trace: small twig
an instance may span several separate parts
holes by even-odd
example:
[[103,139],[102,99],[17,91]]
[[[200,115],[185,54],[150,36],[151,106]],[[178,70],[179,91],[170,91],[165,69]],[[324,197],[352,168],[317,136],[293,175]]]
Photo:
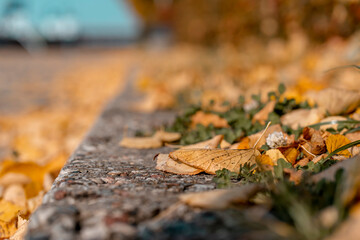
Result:
[[253,147],[254,150],[260,140],[262,138],[269,127],[271,123],[271,121],[269,121],[266,127],[261,135],[257,140]]
[[318,157],[312,153],[306,149],[306,148],[301,145],[300,146],[301,148],[306,151],[306,152],[314,157]]

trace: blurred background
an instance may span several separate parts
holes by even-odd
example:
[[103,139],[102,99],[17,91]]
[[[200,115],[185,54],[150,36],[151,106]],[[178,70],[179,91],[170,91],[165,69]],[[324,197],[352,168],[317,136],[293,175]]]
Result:
[[[251,103],[251,94],[260,93],[265,97],[267,92],[276,89],[279,82],[283,82],[287,87],[287,95],[299,101],[306,99],[307,95],[329,86],[351,89],[359,89],[360,71],[353,67],[330,70],[340,66],[360,64],[360,2],[356,0],[260,0],[256,1],[244,0],[71,0],[48,1],[44,0],[0,0],[0,199],[20,207],[23,219],[27,219],[38,205],[66,160],[79,143],[106,102],[121,90],[130,70],[136,68],[136,88],[143,96],[139,103],[131,106],[134,110],[147,112],[162,109],[179,109],[191,103],[200,103],[207,106],[212,99],[216,102],[210,106],[217,111],[224,111],[223,102],[236,103],[241,94]],[[0,222],[7,229],[0,237],[7,237],[13,234],[19,226],[11,217],[9,222]],[[15,200],[8,197],[15,187],[22,198]],[[14,183],[14,179],[28,179],[21,182]]]

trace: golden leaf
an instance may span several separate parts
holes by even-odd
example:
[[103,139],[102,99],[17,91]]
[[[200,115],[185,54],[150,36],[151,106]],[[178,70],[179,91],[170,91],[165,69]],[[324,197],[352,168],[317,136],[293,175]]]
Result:
[[[329,153],[330,153],[343,146],[350,143],[350,140],[344,136],[339,134],[335,134],[337,135],[330,135],[326,140],[326,146]],[[349,157],[351,157],[351,153],[346,149],[337,153],[339,155],[343,155]]]
[[0,200],[0,221],[7,222],[9,222],[16,218],[18,213],[22,208],[22,207],[16,205],[8,201],[4,200]]
[[183,175],[194,175],[199,173],[203,171],[203,170],[196,168],[190,166],[181,162],[171,159],[168,154],[160,154],[156,156],[156,169],[167,172]]
[[253,149],[244,150],[230,149],[226,150],[220,149],[180,149],[170,153],[169,156],[174,160],[179,161],[186,164],[199,169],[203,170],[207,173],[211,174],[215,174],[216,171],[225,168],[233,172],[238,172],[241,165],[248,162],[255,163],[256,154],[257,155],[261,154],[257,150]]
[[241,138],[243,139],[239,142],[241,143],[238,143],[236,149],[248,149],[252,148],[250,146],[250,138],[248,137],[244,137],[246,138]]
[[190,193],[184,194],[179,197],[181,202],[182,202],[193,207],[197,207],[211,209],[224,209],[236,204],[246,203],[247,201],[257,193],[262,190],[262,186],[255,184],[246,184],[248,185],[243,185],[237,188],[227,189],[217,189],[215,190],[196,193]]
[[299,156],[299,151],[295,148],[289,148],[285,150],[283,154],[286,158],[287,161],[294,165],[296,161],[298,154]]
[[271,165],[277,165],[277,163],[278,159],[283,158],[281,159],[287,160],[285,156],[279,151],[281,150],[275,149],[271,149],[266,151],[265,155],[269,156],[269,157],[271,160],[273,164]]
[[274,162],[272,160],[268,155],[264,154],[260,155],[256,158],[257,163],[260,165],[265,165],[274,166]]
[[207,126],[211,124],[215,127],[221,128],[225,128],[229,127],[228,123],[227,123],[226,119],[222,118],[219,116],[215,114],[209,113],[205,113],[201,111],[196,112],[191,118],[191,126],[194,127],[198,124],[200,124],[204,126]]
[[16,221],[15,219],[9,222],[5,222],[1,220],[0,221],[0,238],[3,239],[7,239],[15,233],[17,229],[16,226]]

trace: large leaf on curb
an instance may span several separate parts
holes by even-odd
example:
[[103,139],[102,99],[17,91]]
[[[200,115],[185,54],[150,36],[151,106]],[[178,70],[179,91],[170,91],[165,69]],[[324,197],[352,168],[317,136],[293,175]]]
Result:
[[180,149],[170,153],[169,156],[174,160],[179,161],[195,168],[201,169],[210,174],[215,174],[216,171],[225,168],[232,172],[238,172],[241,165],[248,162],[251,163],[255,163],[256,156],[260,154],[258,150],[252,149],[243,150],[231,149],[226,150],[220,149]]
[[174,160],[169,157],[169,154],[160,154],[155,157],[156,161],[156,169],[167,172],[182,175],[194,175],[199,173],[203,171],[203,170],[195,168],[181,162]]
[[193,207],[197,207],[211,209],[224,209],[230,207],[235,204],[239,204],[248,202],[248,200],[264,188],[261,185],[255,184],[246,184],[248,185],[243,185],[237,188],[227,189],[218,189],[210,191],[201,192],[195,193],[190,193],[184,194],[179,197],[181,202]]

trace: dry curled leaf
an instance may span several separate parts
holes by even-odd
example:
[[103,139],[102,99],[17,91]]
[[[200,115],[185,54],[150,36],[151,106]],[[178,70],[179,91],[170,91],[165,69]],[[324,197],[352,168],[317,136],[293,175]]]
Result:
[[179,197],[181,202],[182,202],[193,207],[196,207],[210,209],[224,209],[230,207],[235,204],[242,204],[247,203],[250,198],[263,189],[263,187],[257,184],[246,184],[248,185],[243,185],[237,188],[227,189],[218,189],[210,191],[196,193],[192,193],[184,194]]
[[261,123],[261,124],[265,124],[265,122],[268,118],[269,113],[273,112],[275,107],[276,101],[270,101],[258,112],[253,116],[252,122],[255,123],[257,121]]
[[360,94],[358,91],[335,88],[327,88],[313,95],[312,98],[318,106],[318,107],[323,109],[327,112],[332,115],[336,115],[344,113],[349,113],[355,110],[358,106],[360,102]]
[[199,173],[203,171],[202,170],[192,167],[179,161],[174,160],[169,157],[169,154],[160,154],[155,157],[156,161],[156,169],[167,172],[182,175],[194,175]]
[[331,122],[330,124],[321,125],[320,128],[320,130],[324,130],[324,131],[329,128],[333,128],[333,129],[337,130],[338,126],[338,123],[335,122],[339,121],[343,121],[347,120],[347,118],[342,116],[331,116],[326,118],[325,118],[320,121],[320,123]]
[[216,171],[225,168],[233,172],[238,172],[241,165],[248,162],[251,163],[255,163],[256,156],[260,154],[256,149],[241,150],[233,149],[229,149],[225,150],[221,149],[180,149],[170,153],[169,156],[174,160],[182,162],[195,168],[201,169],[210,174],[215,174]]
[[223,139],[224,136],[222,135],[217,135],[212,138],[208,140],[193,144],[182,147],[181,149],[204,149],[202,148],[209,149],[213,149],[218,147]]
[[168,143],[176,141],[180,139],[181,138],[181,134],[176,132],[168,132],[160,130],[158,131],[156,131],[153,137],[156,138],[160,139],[162,142],[166,142]]
[[306,126],[320,122],[324,115],[324,112],[319,109],[316,108],[312,109],[298,109],[293,111],[286,114],[281,117],[281,124],[289,126],[293,129],[297,129],[300,127],[306,127]]
[[191,118],[191,126],[194,127],[198,124],[200,124],[204,126],[209,126],[211,123],[214,127],[221,128],[225,128],[229,127],[228,123],[227,123],[226,119],[222,118],[219,116],[215,114],[209,113],[205,113],[202,111],[197,111]]
[[[338,134],[334,135],[331,135],[327,138],[326,143],[326,147],[329,153],[331,153],[337,149],[345,145],[350,143],[350,140],[345,137],[345,136]],[[343,155],[349,157],[351,157],[351,153],[347,149],[336,153],[339,155]]]
[[4,200],[12,203],[23,208],[27,207],[26,206],[26,195],[24,189],[21,185],[17,184],[13,184],[9,186],[8,186],[4,192],[3,197]]

